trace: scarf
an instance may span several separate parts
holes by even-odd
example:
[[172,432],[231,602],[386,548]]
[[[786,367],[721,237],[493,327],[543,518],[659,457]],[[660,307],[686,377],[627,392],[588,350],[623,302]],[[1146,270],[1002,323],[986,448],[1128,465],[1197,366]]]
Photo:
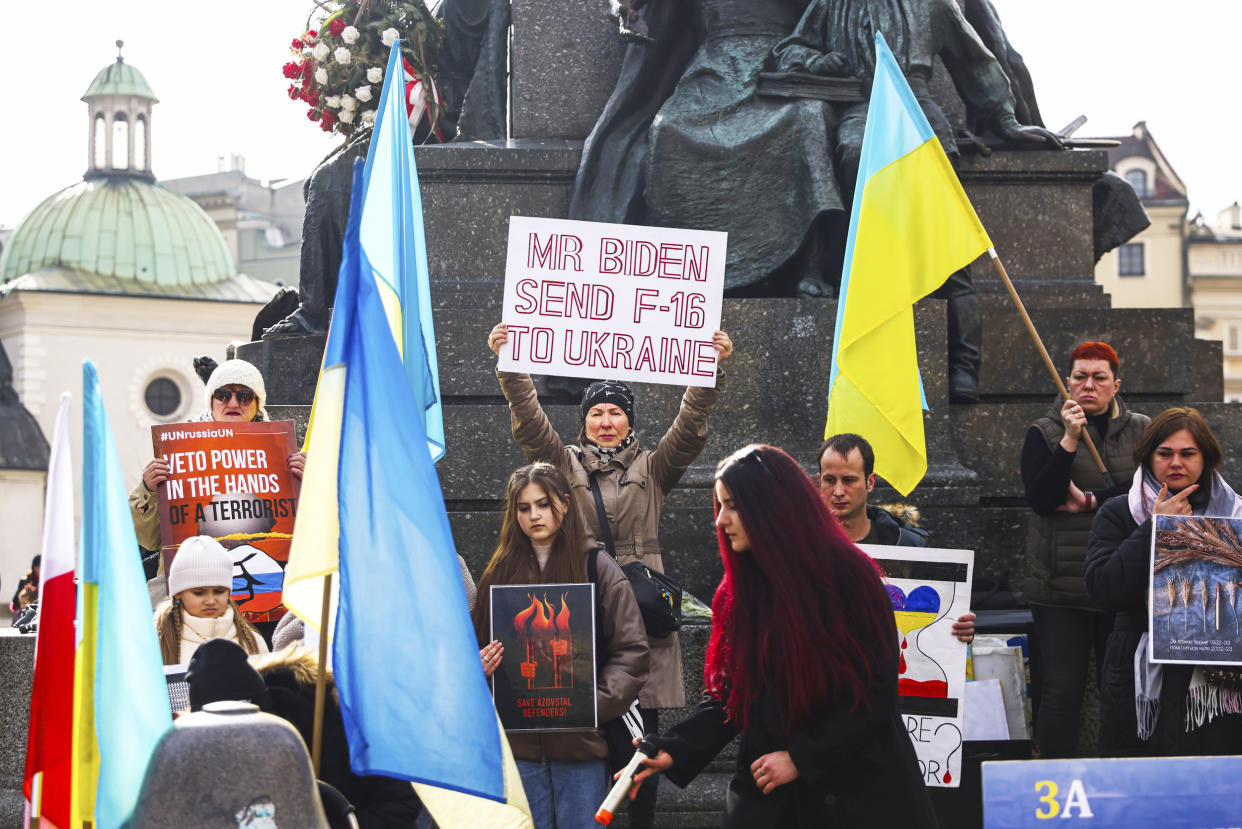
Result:
[[224,638],[236,643],[238,640],[232,607],[226,607],[221,616],[214,618],[203,618],[191,616],[181,608],[182,626],[179,658],[180,664],[187,664],[198,646],[213,638]]
[[586,448],[594,454],[599,460],[603,467],[614,460],[617,454],[634,443],[636,439],[636,433],[632,430],[616,447],[608,448],[602,447],[590,441],[585,441]]
[[[1135,654],[1135,696],[1138,736],[1146,742],[1153,735],[1159,717],[1163,664],[1151,662],[1149,656],[1149,632],[1141,634]],[[1195,666],[1186,698],[1185,730],[1189,732],[1218,716],[1227,713],[1242,713],[1242,693],[1207,683],[1202,666]],[[1161,488],[1154,476],[1143,464],[1136,471],[1127,498],[1132,518],[1140,525],[1152,518],[1152,508]],[[1218,473],[1213,474],[1209,502],[1204,508],[1194,510],[1193,515],[1237,518],[1242,516],[1242,500]]]

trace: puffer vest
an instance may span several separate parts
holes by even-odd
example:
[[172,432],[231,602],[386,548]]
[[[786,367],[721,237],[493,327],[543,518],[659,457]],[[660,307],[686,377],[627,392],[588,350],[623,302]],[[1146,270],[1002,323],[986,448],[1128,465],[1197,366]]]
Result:
[[[1027,550],[1027,564],[1024,591],[1028,602],[1095,610],[1099,609],[1087,595],[1083,584],[1084,566],[1091,526],[1096,512],[1085,513],[1059,513],[1049,516],[1038,516],[1031,522]],[[1130,412],[1120,397],[1114,397],[1106,434],[1102,438],[1090,421],[1087,428],[1116,486],[1130,482],[1136,468],[1133,458],[1134,449],[1149,420],[1146,415]],[[1086,493],[1107,488],[1109,484],[1084,445],[1080,443],[1071,466],[1071,481]],[[1062,401],[1057,397],[1047,414],[1031,424],[1039,430],[1050,452],[1054,452],[1065,432],[1060,416]]]

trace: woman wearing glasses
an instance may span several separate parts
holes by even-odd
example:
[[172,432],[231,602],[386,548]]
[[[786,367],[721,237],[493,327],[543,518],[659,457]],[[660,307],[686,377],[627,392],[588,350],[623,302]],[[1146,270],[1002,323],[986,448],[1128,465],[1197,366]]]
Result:
[[[198,422],[237,422],[268,421],[268,416],[264,409],[265,393],[264,381],[258,369],[247,361],[232,359],[218,365],[209,377],[206,387],[206,398],[208,409],[193,419]],[[143,469],[142,479],[130,494],[129,502],[139,545],[148,550],[159,550],[161,546],[160,523],[158,505],[158,487],[169,479],[170,471],[166,460],[157,457],[150,460]],[[288,463],[291,473],[300,480],[305,466],[305,453],[298,451],[289,456]]]

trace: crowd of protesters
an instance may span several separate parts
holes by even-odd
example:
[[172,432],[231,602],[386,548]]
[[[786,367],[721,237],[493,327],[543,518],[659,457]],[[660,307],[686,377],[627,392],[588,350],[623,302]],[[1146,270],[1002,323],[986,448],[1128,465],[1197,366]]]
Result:
[[[484,675],[491,678],[507,656],[490,634],[490,586],[593,582],[599,612],[596,699],[601,723],[620,716],[634,702],[657,752],[637,775],[630,826],[654,826],[655,784],[661,775],[684,787],[738,735],[742,739],[723,808],[725,827],[887,825],[884,809],[906,826],[936,826],[936,819],[897,706],[896,631],[881,572],[856,544],[927,547],[929,535],[911,504],[882,507],[867,503],[876,483],[874,451],[862,435],[835,435],[822,444],[812,476],[782,449],[752,443],[718,465],[712,498],[723,577],[714,595],[703,701],[681,723],[660,722],[657,712],[686,705],[677,635],[650,636],[622,565],[635,561],[663,573],[659,528],[664,499],[706,444],[708,418],[724,385],[687,388],[676,416],[652,450],[639,446],[635,397],[618,381],[595,381],[581,392],[579,434],[567,444],[552,427],[528,375],[497,372],[510,411],[514,438],[531,463],[509,476],[497,546],[476,585],[459,556]],[[1152,419],[1130,410],[1120,396],[1120,359],[1108,344],[1087,341],[1069,355],[1067,393],[1029,426],[1019,466],[1032,519],[1024,591],[1033,616],[1036,681],[1035,737],[1039,757],[1076,756],[1093,652],[1101,698],[1100,754],[1111,755],[1231,754],[1242,748],[1242,681],[1231,671],[1152,663],[1146,658],[1152,515],[1242,516],[1242,502],[1217,471],[1223,452],[1199,411],[1172,407]],[[188,664],[192,706],[242,697],[286,718],[310,741],[315,656],[300,646],[301,624],[291,616],[276,629],[276,654],[230,599],[233,562],[218,541],[202,535],[184,541],[168,571],[152,574],[167,596],[155,618],[165,664]],[[537,828],[586,826],[632,746],[609,744],[601,732],[510,733],[509,740]],[[422,807],[408,786],[387,778],[360,778],[350,772],[339,709],[328,706],[323,778],[354,804],[362,827],[411,826]],[[208,382],[209,409],[201,419],[263,419],[263,381],[255,367],[234,359],[216,369]],[[155,494],[169,471],[152,458],[130,500],[140,541],[159,549]],[[974,613],[956,620],[952,632],[965,643],[974,639]],[[504,324],[489,333],[488,345],[497,355],[508,340]],[[714,341],[720,362],[732,353],[730,337],[717,331]],[[1103,470],[1085,449],[1087,435],[1098,450]],[[306,458],[298,452],[288,462],[299,475]]]

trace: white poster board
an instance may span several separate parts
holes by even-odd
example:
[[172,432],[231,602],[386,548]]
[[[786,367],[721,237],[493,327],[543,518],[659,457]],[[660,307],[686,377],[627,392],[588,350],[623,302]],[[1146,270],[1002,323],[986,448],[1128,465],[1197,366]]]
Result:
[[884,569],[886,586],[894,611],[901,653],[898,680],[901,713],[928,787],[956,787],[960,785],[963,735],[963,702],[965,698],[966,645],[952,635],[952,623],[969,610],[974,551],[870,545],[859,545]]
[[501,349],[498,366],[501,371],[714,387],[717,355],[711,340],[720,323],[727,233],[514,216],[510,218],[502,317],[509,329],[509,343]]

